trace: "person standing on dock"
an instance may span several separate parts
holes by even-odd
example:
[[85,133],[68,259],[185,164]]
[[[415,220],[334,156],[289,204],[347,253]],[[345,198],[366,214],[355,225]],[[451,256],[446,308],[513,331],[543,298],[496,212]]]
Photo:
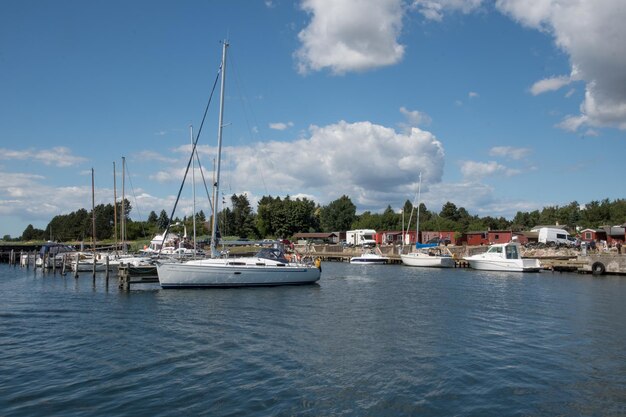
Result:
[[621,241],[617,241],[616,245],[614,246],[616,246],[618,255],[621,255],[621,251],[622,245]]

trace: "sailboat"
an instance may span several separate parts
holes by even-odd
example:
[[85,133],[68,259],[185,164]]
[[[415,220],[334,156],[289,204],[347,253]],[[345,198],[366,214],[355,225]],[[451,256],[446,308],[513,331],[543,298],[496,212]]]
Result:
[[455,267],[455,262],[447,247],[436,244],[425,244],[419,243],[419,216],[421,193],[421,174],[420,172],[418,187],[417,212],[416,233],[416,239],[415,250],[407,254],[401,254],[401,259],[404,265],[419,267],[433,267],[446,268]]
[[[317,282],[321,275],[321,267],[310,262],[306,263],[299,261],[289,261],[280,248],[263,248],[253,257],[221,257],[216,248],[217,244],[217,218],[218,198],[214,198],[213,209],[211,244],[211,258],[206,259],[190,260],[182,262],[157,263],[157,271],[160,284],[162,288],[196,288],[219,287],[266,286],[309,284]],[[225,40],[222,52],[220,104],[218,126],[218,140],[214,189],[214,196],[219,195],[219,188],[225,83],[226,55],[229,44]],[[192,149],[192,158],[195,151],[195,143]]]

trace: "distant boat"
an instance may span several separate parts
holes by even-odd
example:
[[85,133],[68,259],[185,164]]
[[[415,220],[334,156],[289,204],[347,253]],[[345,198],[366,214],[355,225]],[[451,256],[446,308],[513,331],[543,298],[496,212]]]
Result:
[[523,259],[521,256],[520,244],[516,242],[511,242],[507,243],[490,245],[486,253],[465,257],[463,258],[468,261],[471,268],[480,270],[519,272],[538,272],[541,268],[539,261],[536,259]]
[[[321,266],[313,264],[312,259],[305,263],[301,261],[291,262],[286,259],[282,251],[278,248],[263,248],[254,257],[240,257],[236,258],[220,257],[217,251],[217,215],[212,215],[211,258],[178,262],[157,263],[157,271],[160,284],[162,288],[228,287],[251,286],[268,286],[309,284],[317,282],[321,275]],[[224,41],[223,46],[221,69],[221,87],[218,129],[218,140],[215,177],[213,195],[219,197],[219,189],[225,84],[226,55],[228,43]],[[218,206],[219,198],[214,198],[214,214],[218,213]],[[192,161],[195,153],[195,142],[191,154]]]
[[419,267],[431,267],[448,268],[455,267],[455,261],[447,249],[447,248],[436,245],[422,245],[426,247],[416,248],[414,252],[406,254],[401,254],[401,259],[404,265]]
[[439,246],[438,244],[423,244],[418,242],[419,238],[419,219],[421,199],[421,171],[419,175],[417,204],[416,239],[415,250],[407,254],[401,254],[401,260],[404,265],[416,267],[429,267],[448,268],[455,267],[455,262],[447,248]]
[[351,264],[386,264],[389,260],[389,258],[375,253],[363,253],[362,255],[353,257],[349,260]]
[[62,267],[63,263],[65,257],[69,257],[77,251],[73,247],[63,244],[52,242],[49,241],[43,244],[36,259],[35,264],[38,267],[49,268],[58,267]]

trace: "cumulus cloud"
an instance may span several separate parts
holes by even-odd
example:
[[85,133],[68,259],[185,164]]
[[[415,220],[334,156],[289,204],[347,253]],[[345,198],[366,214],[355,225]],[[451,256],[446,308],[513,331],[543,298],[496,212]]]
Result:
[[282,122],[279,122],[275,123],[270,123],[269,125],[270,129],[282,131],[287,129],[291,127],[293,127],[294,124],[291,122],[284,123]]
[[559,77],[554,77],[543,79],[534,83],[530,90],[533,95],[538,95],[550,91],[554,91],[558,90],[564,86],[569,85],[572,79],[568,76],[557,76]]
[[[344,194],[350,195],[362,207],[379,207],[397,199],[412,195],[420,170],[425,181],[436,183],[441,181],[444,164],[444,151],[442,143],[431,133],[415,127],[405,134],[393,129],[368,122],[349,123],[341,121],[327,126],[311,126],[307,137],[296,140],[286,148],[284,142],[273,141],[255,144],[249,147],[225,148],[224,160],[231,161],[231,166],[226,165],[226,176],[231,176],[236,183],[235,189],[259,189],[262,181],[264,188],[261,192],[277,195],[296,194],[304,190],[316,195],[316,201],[329,202]],[[230,175],[229,171],[236,172],[236,176]]]
[[[616,127],[620,129],[626,129],[626,55],[622,52],[626,41],[626,4],[621,0],[586,0],[567,2],[552,0],[497,0],[496,4],[497,8],[522,24],[551,34],[559,47],[569,55],[574,78],[582,80],[586,83],[585,98],[580,107],[580,115],[570,115],[558,126],[575,131],[583,125]],[[558,87],[565,83],[565,78],[556,77],[545,82],[540,81],[533,86],[539,92]]]
[[9,160],[34,160],[49,166],[51,165],[62,168],[74,166],[87,161],[87,159],[82,157],[72,155],[71,149],[64,147],[55,147],[51,149],[37,149],[15,150],[0,148],[0,159]]
[[526,157],[531,154],[531,149],[527,148],[519,148],[504,146],[497,146],[499,147],[494,147],[490,149],[489,154],[490,156],[503,157],[511,159],[518,160],[522,159]]
[[451,11],[459,11],[463,13],[468,13],[474,10],[480,6],[483,0],[414,0],[410,7],[420,12],[427,20],[439,21],[443,20],[444,13]]
[[415,110],[409,110],[404,107],[400,107],[400,113],[404,115],[411,127],[416,126],[425,125],[429,125],[432,120],[426,113]]
[[353,71],[362,71],[397,63],[402,59],[405,47],[398,43],[398,37],[401,31],[403,13],[401,0],[304,0],[301,7],[311,15],[311,22],[297,35],[302,44],[295,54],[299,72],[303,74],[313,71],[328,69],[337,75]]
[[478,181],[486,177],[497,175],[503,175],[510,176],[517,175],[521,173],[519,170],[509,168],[494,161],[485,162],[471,161],[461,161],[461,172],[466,180],[471,181]]

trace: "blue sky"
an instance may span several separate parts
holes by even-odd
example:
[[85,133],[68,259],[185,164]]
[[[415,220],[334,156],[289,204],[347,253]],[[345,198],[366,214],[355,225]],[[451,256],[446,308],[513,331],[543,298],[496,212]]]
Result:
[[[91,167],[95,170],[96,204],[113,202],[113,161],[117,166],[117,193],[121,195],[121,157],[127,158],[126,196],[134,207],[131,217],[144,221],[151,210],[171,212],[190,150],[189,125],[198,128],[221,57],[221,40],[229,38],[222,183],[224,195],[247,193],[254,206],[261,195],[308,197],[323,205],[347,194],[361,211],[383,211],[389,204],[396,210],[415,196],[419,172],[423,173],[422,202],[437,212],[447,200],[466,208],[471,214],[513,217],[517,211],[603,199],[624,198],[623,171],[626,122],[626,27],[626,4],[620,0],[557,1],[553,0],[426,0],[186,1],[59,1],[27,0],[0,2],[0,235],[20,236],[28,224],[44,229],[51,217],[91,206]],[[198,146],[206,177],[211,177],[217,134],[217,99],[211,106]],[[191,188],[186,186],[177,216],[191,214]],[[209,213],[204,187],[198,186],[198,207]]]

